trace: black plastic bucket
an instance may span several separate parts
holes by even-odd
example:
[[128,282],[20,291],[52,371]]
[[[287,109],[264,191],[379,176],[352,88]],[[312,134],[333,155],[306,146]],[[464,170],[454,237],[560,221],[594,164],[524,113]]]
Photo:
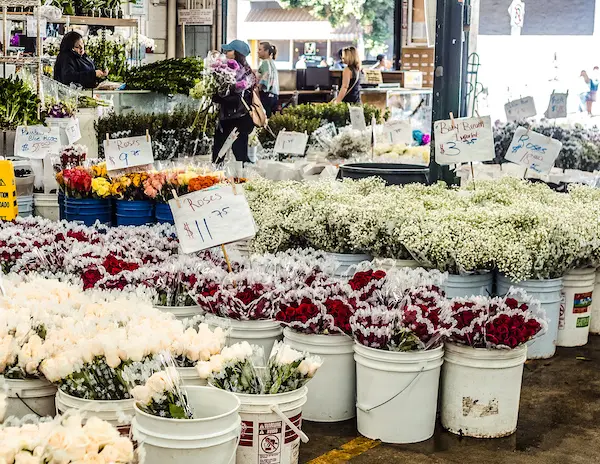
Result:
[[338,176],[341,179],[360,179],[370,177],[381,177],[388,185],[403,185],[413,183],[430,184],[430,172],[428,167],[416,165],[402,164],[376,163],[352,163],[340,166]]

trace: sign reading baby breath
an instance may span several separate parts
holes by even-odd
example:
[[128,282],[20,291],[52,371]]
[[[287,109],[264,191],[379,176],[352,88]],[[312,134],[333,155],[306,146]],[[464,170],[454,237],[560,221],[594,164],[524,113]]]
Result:
[[242,188],[237,188],[235,193],[232,186],[227,185],[194,192],[169,201],[170,208],[173,214],[176,230],[183,253],[191,253],[236,241],[248,239],[255,236],[256,230],[253,217]]
[[450,120],[442,120],[434,122],[435,146],[435,161],[441,165],[458,164],[463,162],[484,161],[492,160],[495,155],[491,120],[489,116],[471,118],[457,118]]

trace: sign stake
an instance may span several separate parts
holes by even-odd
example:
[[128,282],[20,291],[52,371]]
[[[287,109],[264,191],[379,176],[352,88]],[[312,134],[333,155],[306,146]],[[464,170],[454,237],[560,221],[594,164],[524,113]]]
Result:
[[175,189],[172,189],[172,193],[174,197],[175,201],[176,199],[176,203],[178,207],[178,208],[182,208],[181,207],[180,199]]

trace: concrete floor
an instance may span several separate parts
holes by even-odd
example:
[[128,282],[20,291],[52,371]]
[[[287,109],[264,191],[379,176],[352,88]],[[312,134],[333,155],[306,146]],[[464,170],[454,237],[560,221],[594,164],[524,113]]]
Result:
[[520,412],[517,432],[509,437],[495,440],[463,439],[444,431],[439,425],[434,437],[428,441],[412,445],[393,445],[379,444],[360,453],[356,451],[354,457],[348,458],[342,451],[330,453],[359,436],[354,421],[332,424],[303,423],[303,429],[310,438],[310,443],[300,445],[300,463],[327,464],[350,462],[354,464],[517,464],[589,464],[600,463],[600,336],[590,337],[588,345],[578,348],[559,348],[556,356],[550,360],[529,361],[524,367]]

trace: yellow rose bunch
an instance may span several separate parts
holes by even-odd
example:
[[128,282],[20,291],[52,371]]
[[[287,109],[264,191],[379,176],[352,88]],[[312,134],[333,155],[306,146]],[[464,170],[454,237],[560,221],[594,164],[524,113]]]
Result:
[[111,184],[106,178],[102,177],[97,177],[93,179],[91,184],[93,193],[100,198],[105,198],[111,195]]
[[177,177],[178,184],[181,186],[185,186],[188,185],[190,180],[198,176],[197,172],[190,170],[188,170],[183,173],[180,173]]
[[106,163],[100,163],[100,164],[92,166],[92,173],[94,177],[107,177],[107,172]]

